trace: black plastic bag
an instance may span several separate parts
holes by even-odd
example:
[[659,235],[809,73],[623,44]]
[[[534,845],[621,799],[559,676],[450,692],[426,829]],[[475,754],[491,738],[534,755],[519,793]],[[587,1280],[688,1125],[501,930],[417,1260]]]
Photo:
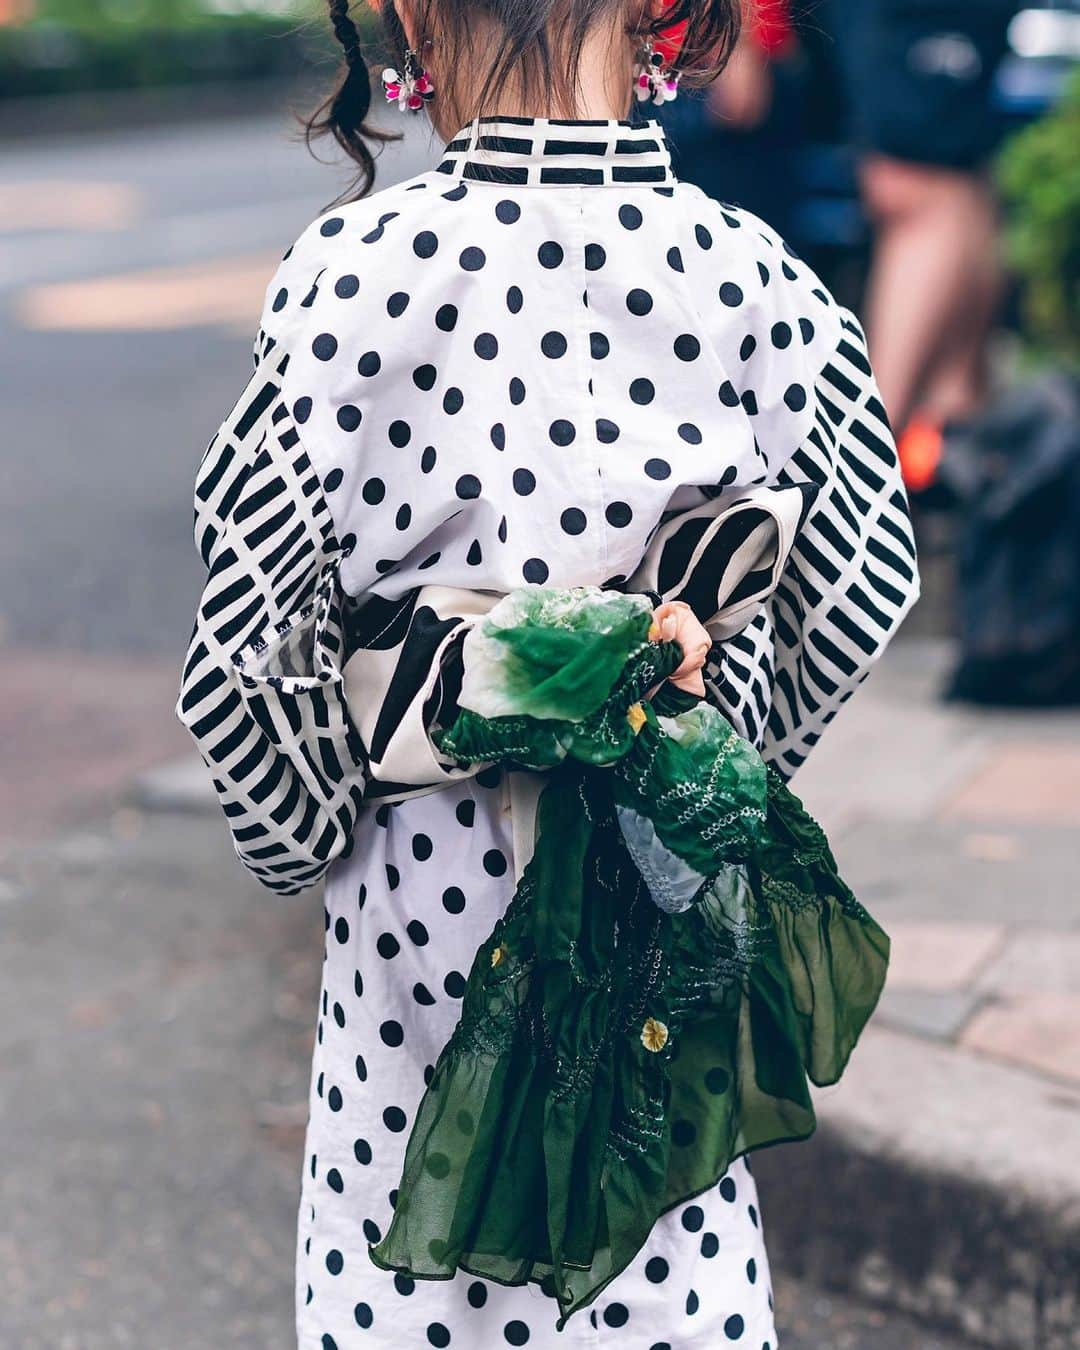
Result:
[[961,502],[958,542],[958,598],[961,650],[959,662],[946,692],[948,698],[1001,705],[1041,706],[1080,703],[1080,381],[1057,372],[1013,390],[949,444],[943,470],[947,485]]

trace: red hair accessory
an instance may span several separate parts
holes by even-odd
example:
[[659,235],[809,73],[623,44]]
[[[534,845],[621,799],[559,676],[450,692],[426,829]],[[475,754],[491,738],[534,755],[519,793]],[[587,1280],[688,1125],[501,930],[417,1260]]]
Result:
[[[688,24],[685,20],[666,28],[660,29],[655,40],[655,49],[663,57],[666,67],[674,64],[682,48],[686,35]],[[663,0],[663,9],[671,9],[677,0]]]

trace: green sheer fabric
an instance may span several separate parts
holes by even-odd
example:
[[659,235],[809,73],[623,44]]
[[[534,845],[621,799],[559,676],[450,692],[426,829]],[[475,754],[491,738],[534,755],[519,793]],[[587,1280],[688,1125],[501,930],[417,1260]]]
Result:
[[[825,837],[781,780],[717,711],[662,682],[682,658],[677,645],[648,642],[649,605],[637,596],[623,613],[587,588],[555,593],[534,588],[500,604],[483,627],[461,695],[474,701],[440,737],[442,749],[460,758],[549,771],[539,803],[535,852],[505,913],[474,958],[458,1026],[440,1055],[410,1135],[392,1224],[370,1254],[377,1265],[419,1278],[450,1278],[460,1269],[506,1284],[536,1281],[558,1302],[560,1327],[629,1264],[663,1211],[715,1184],[735,1157],[754,1148],[811,1134],[815,1121],[806,1079],[820,1085],[837,1081],[885,982],[889,939],[840,880]],[[547,709],[571,708],[574,717],[538,717],[516,710],[542,682]],[[563,703],[557,686],[565,669],[572,689]],[[560,640],[551,643],[537,631],[557,623]],[[489,718],[476,708],[510,709]]]

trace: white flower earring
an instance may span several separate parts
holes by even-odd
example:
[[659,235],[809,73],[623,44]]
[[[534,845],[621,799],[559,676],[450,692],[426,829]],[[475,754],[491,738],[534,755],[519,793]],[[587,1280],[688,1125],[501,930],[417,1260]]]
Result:
[[396,103],[401,112],[418,112],[435,97],[435,88],[430,76],[422,66],[416,52],[410,48],[405,53],[402,73],[390,67],[383,70],[382,79],[387,102]]
[[670,67],[665,68],[663,55],[655,50],[650,36],[643,40],[634,74],[634,91],[638,102],[650,101],[659,106],[675,99],[678,93],[679,73]]

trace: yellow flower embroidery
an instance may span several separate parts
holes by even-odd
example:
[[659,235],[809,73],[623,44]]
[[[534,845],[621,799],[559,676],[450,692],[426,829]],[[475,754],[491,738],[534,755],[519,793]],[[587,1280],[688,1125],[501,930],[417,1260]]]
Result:
[[502,945],[499,945],[494,948],[491,954],[491,964],[492,968],[497,967],[502,961],[506,953]]
[[646,714],[640,702],[635,702],[628,710],[627,715],[627,719],[635,735],[639,733],[642,728],[646,723],[647,719]]
[[669,1033],[665,1023],[648,1016],[643,1026],[641,1033],[641,1042],[648,1051],[656,1053],[662,1050],[668,1041]]

